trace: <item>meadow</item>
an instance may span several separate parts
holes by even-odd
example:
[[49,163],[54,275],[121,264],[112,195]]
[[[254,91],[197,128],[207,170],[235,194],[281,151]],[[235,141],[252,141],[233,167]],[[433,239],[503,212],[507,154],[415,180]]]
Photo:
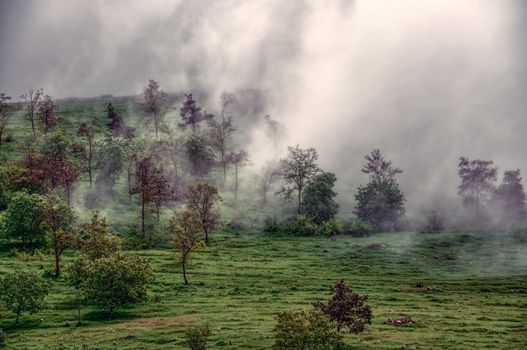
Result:
[[[365,332],[358,335],[346,335],[344,342],[357,349],[524,349],[527,345],[527,231],[479,232],[454,232],[431,235],[411,233],[386,233],[360,238],[341,235],[334,241],[325,237],[290,237],[280,234],[247,233],[243,234],[215,233],[207,250],[195,256],[190,267],[190,286],[185,286],[173,253],[168,249],[135,251],[149,260],[156,275],[156,281],[151,290],[151,301],[109,316],[90,308],[83,308],[83,327],[75,327],[75,311],[73,293],[61,278],[57,280],[48,298],[49,308],[35,315],[23,315],[20,326],[15,326],[13,316],[3,312],[0,325],[8,334],[7,349],[100,349],[185,349],[185,329],[192,324],[208,324],[212,332],[209,343],[211,349],[269,349],[273,342],[273,329],[278,311],[311,307],[311,302],[328,300],[330,286],[342,278],[358,292],[368,295],[375,319]],[[43,273],[52,267],[51,259],[21,259],[4,247],[0,257],[0,273],[30,267]],[[398,318],[409,315],[417,322],[411,325],[397,326],[387,324],[385,320]]]

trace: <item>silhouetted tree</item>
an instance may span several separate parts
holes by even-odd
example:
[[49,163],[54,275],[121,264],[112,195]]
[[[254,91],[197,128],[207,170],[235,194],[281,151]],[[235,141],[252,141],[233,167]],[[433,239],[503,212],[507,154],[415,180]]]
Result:
[[205,139],[202,137],[194,134],[189,137],[185,143],[185,150],[187,161],[187,167],[189,172],[194,178],[197,181],[210,172],[215,163],[214,156],[207,145]]
[[204,121],[212,119],[214,116],[211,114],[205,112],[198,106],[196,101],[193,98],[192,94],[185,94],[186,100],[180,110],[180,115],[183,122],[178,125],[184,129],[189,126],[191,127],[193,133],[197,132],[199,128],[199,124]]
[[275,120],[270,117],[270,115],[267,115],[263,118],[265,119],[266,129],[265,131],[267,136],[273,141],[273,147],[275,158],[278,154],[278,147],[280,143],[286,136],[286,128],[282,124]]
[[45,95],[41,101],[40,99],[38,110],[38,114],[43,132],[47,134],[49,130],[54,127],[57,123],[56,113],[57,107],[53,99],[49,95]]
[[521,182],[522,180],[519,169],[515,170],[505,171],[502,183],[500,185],[496,190],[493,197],[494,204],[500,208],[502,221],[509,223],[518,223],[525,219],[527,214],[526,205],[526,195],[523,186]]
[[268,201],[268,192],[270,191],[271,187],[276,181],[279,176],[279,169],[277,164],[272,162],[268,162],[262,169],[260,174],[256,176],[256,180],[257,184],[261,197],[261,203],[263,207],[267,205]]
[[201,228],[204,233],[205,241],[208,244],[208,235],[211,230],[215,229],[218,223],[220,216],[217,205],[221,198],[216,187],[213,186],[206,183],[198,183],[189,185],[185,194],[185,202],[189,210],[197,214],[201,224]]
[[95,143],[94,141],[96,129],[95,124],[95,120],[89,123],[83,122],[78,127],[77,135],[84,139],[84,144],[75,144],[75,150],[86,162],[86,167],[88,174],[90,187],[92,187],[92,169],[93,157],[95,149]]
[[158,138],[158,132],[161,126],[163,119],[165,111],[165,107],[167,98],[166,94],[160,88],[159,83],[152,79],[150,79],[147,86],[145,87],[143,91],[145,103],[144,107],[146,113],[150,115],[152,120],[154,124],[156,139]]
[[100,170],[95,182],[97,186],[101,186],[105,192],[112,193],[116,181],[127,162],[130,146],[126,139],[108,134],[105,138],[97,142],[96,146],[98,150],[95,159],[96,160],[95,165]]
[[11,118],[15,112],[15,108],[13,104],[8,102],[12,98],[4,93],[0,93],[0,146],[2,145],[3,135]]
[[337,179],[333,173],[326,172],[322,172],[312,177],[305,189],[302,201],[302,209],[304,214],[312,219],[315,224],[319,225],[329,220],[334,218],[338,211],[339,206],[334,199],[337,194],[333,189],[335,183]]
[[232,164],[235,170],[235,186],[234,188],[235,200],[237,200],[239,183],[238,176],[240,169],[250,164],[249,157],[248,153],[245,150],[241,150],[237,152],[230,152],[226,159],[231,164]]
[[36,138],[35,121],[37,114],[41,98],[43,94],[43,89],[34,89],[30,88],[26,93],[20,96],[25,102],[25,118],[30,122],[34,139]]
[[470,208],[474,208],[477,220],[481,219],[481,207],[488,202],[495,190],[495,182],[497,179],[497,168],[492,166],[493,162],[476,159],[471,161],[464,157],[459,157],[458,172],[461,182],[458,188],[458,193],[462,198],[465,205]]
[[287,158],[280,161],[280,170],[282,178],[288,185],[281,188],[278,192],[280,194],[286,199],[290,199],[295,191],[296,192],[298,201],[297,212],[300,214],[302,210],[301,204],[303,191],[307,183],[319,170],[317,162],[318,158],[318,154],[314,148],[302,149],[297,145],[294,147],[288,147],[288,154]]
[[114,107],[110,102],[107,107],[107,117],[109,120],[107,124],[108,129],[116,136],[121,136],[127,139],[131,139],[134,137],[134,133],[135,129],[127,126],[126,122],[119,116]]
[[356,293],[341,280],[332,288],[333,294],[327,304],[320,302],[315,302],[314,307],[319,309],[331,319],[337,323],[337,331],[340,332],[343,327],[347,327],[350,333],[359,333],[364,331],[366,324],[371,324],[372,314],[371,307],[365,304],[368,298],[366,295],[362,296]]

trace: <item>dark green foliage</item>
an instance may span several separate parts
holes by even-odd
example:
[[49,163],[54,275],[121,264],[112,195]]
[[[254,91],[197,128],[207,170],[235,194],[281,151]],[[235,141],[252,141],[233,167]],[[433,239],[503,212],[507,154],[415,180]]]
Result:
[[3,346],[5,344],[7,337],[5,332],[0,328],[0,346]]
[[376,230],[383,228],[387,224],[393,223],[402,216],[405,212],[404,204],[405,198],[397,183],[393,181],[385,181],[381,182],[373,181],[364,186],[360,186],[355,197],[356,202],[355,213],[360,220],[368,222],[375,226]]
[[478,159],[471,161],[464,157],[460,157],[458,167],[458,172],[461,182],[458,188],[458,194],[462,197],[464,205],[475,213],[475,219],[479,221],[483,219],[482,217],[484,206],[487,204],[495,190],[495,182],[497,179],[497,168],[493,166],[493,161],[486,161]]
[[276,216],[267,216],[264,218],[263,231],[266,232],[272,233],[277,232],[280,230],[280,225],[278,221]]
[[98,152],[96,154],[96,166],[99,170],[99,173],[96,179],[96,184],[101,191],[112,192],[114,185],[125,166],[128,159],[129,151],[129,143],[124,138],[107,135],[104,139],[97,143]]
[[304,191],[302,202],[302,208],[303,214],[311,218],[315,224],[319,225],[326,221],[334,218],[338,211],[339,206],[334,199],[338,193],[332,190],[337,179],[333,173],[323,172],[312,177]]
[[420,232],[423,233],[436,233],[440,232],[444,229],[443,220],[442,218],[437,211],[433,210],[426,214],[425,221],[424,225],[421,227]]
[[39,311],[46,306],[44,299],[48,293],[50,287],[47,282],[35,273],[30,271],[18,271],[5,275],[0,281],[0,303],[6,308],[16,315],[16,323],[18,323],[20,315],[24,312],[35,313]]
[[359,333],[364,331],[366,324],[371,324],[372,314],[370,306],[365,304],[368,298],[367,296],[362,296],[353,292],[352,288],[346,285],[342,279],[332,288],[333,294],[329,301],[325,304],[321,302],[315,302],[314,307],[320,310],[332,320],[337,323],[337,331],[340,332],[344,326],[348,329],[350,333]]
[[338,234],[341,233],[342,227],[342,225],[338,220],[334,219],[329,219],[318,225],[318,234],[324,236],[333,236]]
[[187,328],[186,333],[186,341],[189,349],[194,350],[207,350],[207,343],[210,332],[209,328],[206,324],[201,326],[191,326]]
[[372,235],[375,231],[375,226],[368,222],[367,222],[357,219],[358,220],[353,220],[350,225],[346,228],[346,232],[351,235],[360,237]]
[[193,134],[188,139],[185,144],[185,152],[187,160],[187,171],[193,176],[196,181],[200,179],[211,171],[215,164],[215,160],[213,152],[209,148],[206,141],[203,137]]
[[337,333],[335,324],[319,310],[314,309],[309,311],[286,311],[279,313],[277,323],[274,329],[275,342],[273,346],[273,350],[334,350],[342,341],[342,336]]
[[304,215],[299,215],[290,222],[286,224],[286,232],[291,235],[296,236],[313,236],[318,234],[318,228],[316,224],[314,224],[312,220],[308,217]]
[[180,115],[182,119],[182,123],[179,124],[180,127],[184,129],[190,126],[194,135],[199,129],[200,123],[212,119],[214,115],[204,112],[198,105],[192,94],[185,94],[186,99],[182,106],[180,110]]

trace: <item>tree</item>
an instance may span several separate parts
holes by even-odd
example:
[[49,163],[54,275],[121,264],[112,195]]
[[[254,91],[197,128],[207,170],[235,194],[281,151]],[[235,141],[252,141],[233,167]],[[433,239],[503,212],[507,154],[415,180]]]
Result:
[[160,206],[169,198],[170,188],[168,181],[161,170],[156,169],[153,165],[151,157],[135,157],[135,170],[134,177],[135,181],[131,188],[130,194],[140,194],[141,216],[141,232],[143,239],[145,236],[145,217],[146,207],[149,203],[153,203],[156,205],[158,218]]
[[278,152],[278,147],[280,143],[285,137],[287,133],[285,128],[282,124],[275,120],[270,117],[270,115],[267,115],[263,118],[265,119],[266,129],[265,131],[267,136],[272,140],[275,157],[277,156]]
[[116,309],[147,300],[147,294],[148,286],[154,279],[154,275],[149,265],[146,260],[138,256],[128,255],[119,253],[110,256],[97,259],[88,263],[86,267],[86,276],[80,287],[83,295],[88,302],[100,307],[112,314]]
[[93,211],[90,222],[81,225],[80,236],[79,249],[82,254],[90,260],[96,260],[105,257],[109,257],[121,251],[121,239],[117,236],[111,234],[105,217],[101,217],[99,211]]
[[274,329],[274,334],[275,342],[272,348],[274,350],[335,350],[342,342],[342,336],[335,329],[335,324],[319,310],[314,309],[309,311],[299,310],[301,311],[285,311],[279,313],[277,323]]
[[38,110],[38,114],[43,132],[47,134],[49,130],[54,127],[57,123],[56,113],[57,107],[53,99],[49,95],[45,95],[39,103]]
[[180,110],[180,115],[182,119],[182,123],[179,124],[180,127],[184,129],[189,126],[191,127],[193,135],[198,131],[200,123],[204,121],[212,119],[214,116],[211,114],[205,112],[198,106],[196,101],[193,98],[192,94],[185,94],[186,100]]
[[34,272],[21,270],[6,274],[0,281],[0,301],[3,306],[12,311],[16,316],[16,324],[18,324],[20,316],[23,312],[34,313],[38,312],[46,306],[45,298],[49,291],[49,284]]
[[326,304],[319,302],[314,302],[314,307],[320,310],[332,320],[337,323],[337,331],[340,332],[343,327],[347,327],[350,333],[354,333],[356,334],[364,331],[366,324],[371,324],[372,314],[371,307],[365,304],[368,298],[366,295],[362,296],[353,292],[353,289],[345,284],[343,280],[342,280],[333,286],[333,295]]
[[476,159],[471,161],[464,157],[459,157],[458,172],[461,182],[458,188],[458,193],[462,198],[465,205],[470,208],[474,209],[478,220],[481,219],[481,207],[488,202],[495,190],[495,182],[497,179],[497,168],[492,166],[494,162]]
[[106,125],[111,132],[115,136],[121,136],[127,139],[131,139],[134,137],[134,133],[135,129],[127,126],[124,120],[120,117],[111,103],[109,103],[107,107],[107,117],[109,120]]
[[207,350],[207,342],[210,335],[210,331],[208,325],[202,325],[200,326],[192,326],[187,328],[186,333],[186,340],[187,344],[191,350]]
[[399,189],[399,185],[393,181],[382,181],[384,182],[371,181],[365,186],[359,186],[358,191],[355,197],[356,204],[354,212],[360,220],[370,223],[374,226],[377,231],[383,228],[384,224],[392,223],[396,221],[405,213],[404,203],[405,199],[403,192]]
[[370,154],[365,156],[367,162],[361,171],[369,175],[371,181],[381,182],[390,181],[394,180],[395,175],[404,172],[400,169],[392,166],[392,162],[386,160],[379,149],[374,149]]
[[178,257],[179,262],[181,265],[185,285],[189,284],[187,277],[186,267],[192,253],[196,252],[203,248],[203,244],[199,238],[202,228],[200,219],[196,212],[191,211],[187,209],[174,215],[170,220],[169,225],[169,231],[173,236],[172,243]]
[[250,164],[249,157],[248,153],[244,150],[241,150],[237,152],[230,152],[227,158],[227,161],[234,166],[235,172],[235,202],[237,199],[239,183],[238,177],[239,171],[242,168]]
[[317,163],[318,155],[314,148],[302,149],[297,145],[294,147],[288,147],[288,154],[287,158],[280,161],[281,167],[281,176],[288,186],[283,186],[278,192],[286,199],[291,199],[293,192],[297,193],[298,204],[297,209],[298,214],[302,213],[302,207],[301,207],[303,191],[307,183],[313,176],[319,172],[319,168]]
[[501,212],[501,220],[507,223],[518,223],[525,219],[527,215],[526,202],[526,195],[521,181],[522,181],[519,168],[515,170],[505,171],[502,183],[500,185],[496,190],[493,196],[494,205],[498,207]]
[[217,188],[206,183],[196,183],[188,186],[185,196],[185,201],[188,209],[193,212],[196,213],[199,218],[201,225],[201,229],[204,233],[205,241],[208,245],[208,233],[212,230],[216,228],[220,217],[220,214],[217,208],[217,203],[222,200],[219,194]]
[[94,142],[96,130],[95,123],[95,119],[93,119],[91,123],[82,122],[79,126],[77,133],[77,135],[84,139],[84,145],[80,145],[80,147],[76,147],[76,150],[82,157],[86,162],[86,166],[89,178],[90,189],[92,186],[92,169],[93,157],[95,149],[95,142]]
[[145,112],[150,115],[152,120],[154,124],[156,139],[158,138],[158,132],[163,120],[166,101],[166,94],[160,88],[159,83],[152,79],[149,79],[148,85],[145,87],[143,91],[145,103],[144,106]]
[[75,240],[72,227],[74,221],[74,215],[72,209],[67,205],[55,198],[50,198],[46,204],[41,209],[42,221],[41,226],[45,233],[49,246],[52,250],[55,261],[55,277],[59,277],[61,273],[61,268],[60,263],[62,254],[65,249],[74,247]]
[[30,122],[34,139],[36,139],[35,121],[37,114],[38,107],[43,94],[43,89],[34,89],[30,88],[26,93],[20,96],[25,102],[25,118]]
[[0,93],[0,147],[2,143],[3,134],[6,129],[9,122],[15,111],[15,107],[10,103],[11,97],[6,95],[5,93]]
[[185,144],[185,150],[187,161],[187,166],[190,174],[194,177],[195,181],[197,181],[209,173],[215,164],[214,156],[207,146],[206,142],[201,136],[195,135],[191,135],[188,139]]
[[212,146],[219,152],[220,159],[219,162],[223,169],[223,181],[225,182],[226,178],[227,160],[227,143],[237,129],[233,124],[233,117],[231,116],[226,117],[227,110],[228,106],[234,103],[237,103],[237,99],[235,95],[230,93],[222,93],[221,98],[221,103],[222,109],[220,114],[221,118],[219,121],[213,118],[209,120],[210,134],[210,138],[212,142]]
[[84,300],[83,289],[83,285],[87,278],[87,272],[90,261],[83,256],[78,257],[69,264],[66,269],[66,280],[67,284],[74,288],[75,294],[75,302],[77,310],[77,326],[82,326],[81,314],[81,310],[82,304]]
[[256,175],[256,181],[261,197],[261,203],[262,207],[266,206],[268,202],[268,192],[270,191],[271,187],[276,181],[279,175],[279,170],[277,165],[272,162],[268,162],[262,169],[260,175]]
[[95,182],[97,185],[101,185],[106,192],[113,192],[113,188],[116,181],[123,169],[127,161],[129,153],[129,143],[126,139],[108,134],[104,139],[98,142],[96,146],[98,150],[95,157],[96,163],[96,167],[100,170]]
[[44,242],[44,232],[41,226],[43,220],[42,213],[42,209],[48,200],[45,196],[37,194],[29,194],[25,192],[17,192],[12,197],[7,209],[3,212],[2,223],[2,230],[4,235],[21,241],[24,246],[32,245],[34,243],[40,244]]
[[303,213],[312,219],[315,224],[319,225],[329,220],[334,218],[338,211],[339,206],[334,199],[337,194],[333,189],[335,183],[337,179],[333,173],[323,172],[312,177],[305,189],[302,204]]

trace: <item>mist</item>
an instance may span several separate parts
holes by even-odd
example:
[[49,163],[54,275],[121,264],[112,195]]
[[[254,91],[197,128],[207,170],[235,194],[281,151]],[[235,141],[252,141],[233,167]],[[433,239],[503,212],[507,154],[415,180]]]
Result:
[[373,148],[380,148],[393,163],[405,171],[397,177],[408,198],[408,212],[416,212],[439,201],[447,203],[457,198],[457,157],[491,159],[503,170],[520,168],[527,173],[526,145],[527,117],[527,3],[520,0],[440,1],[402,0],[312,1],[81,1],[54,0],[27,2],[9,0],[0,2],[0,91],[16,97],[29,87],[41,87],[56,98],[139,94],[149,77],[158,80],[166,91],[180,93],[194,90],[206,92],[208,109],[216,108],[220,92],[256,89],[265,97],[262,113],[239,115],[235,118],[259,121],[250,133],[248,149],[256,169],[272,156],[263,129],[263,115],[269,114],[288,128],[288,138],[282,146],[298,144],[318,149],[322,168],[337,173],[339,198],[344,214],[351,212],[356,186],[367,181],[361,170],[363,156]]

